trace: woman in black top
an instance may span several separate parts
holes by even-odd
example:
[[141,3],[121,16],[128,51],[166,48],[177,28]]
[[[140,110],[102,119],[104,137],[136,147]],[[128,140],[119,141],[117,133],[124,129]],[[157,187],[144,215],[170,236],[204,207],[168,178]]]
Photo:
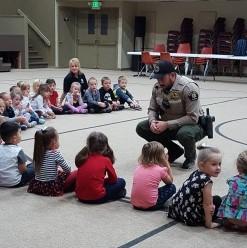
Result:
[[62,104],[66,94],[70,91],[71,85],[74,82],[79,82],[81,86],[81,94],[83,98],[85,92],[88,87],[87,81],[85,75],[80,70],[80,62],[78,58],[73,58],[69,61],[69,65],[70,71],[66,76],[64,79],[63,86],[63,94],[61,95],[60,104]]

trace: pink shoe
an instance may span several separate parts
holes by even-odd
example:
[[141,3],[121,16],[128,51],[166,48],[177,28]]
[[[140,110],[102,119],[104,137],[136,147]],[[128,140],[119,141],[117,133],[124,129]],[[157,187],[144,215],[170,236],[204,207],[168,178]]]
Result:
[[82,103],[81,107],[85,109],[88,107],[87,103]]
[[84,113],[82,114],[88,113],[88,109],[84,108],[80,108],[79,113]]

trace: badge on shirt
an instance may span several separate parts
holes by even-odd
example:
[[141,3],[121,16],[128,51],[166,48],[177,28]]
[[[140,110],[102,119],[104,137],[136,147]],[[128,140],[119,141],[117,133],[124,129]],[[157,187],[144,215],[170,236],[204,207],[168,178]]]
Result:
[[191,91],[188,96],[191,101],[195,101],[198,100],[198,96],[199,97],[197,92],[195,91]]
[[176,92],[173,91],[169,93],[169,98],[172,100],[178,100],[179,98],[179,94]]

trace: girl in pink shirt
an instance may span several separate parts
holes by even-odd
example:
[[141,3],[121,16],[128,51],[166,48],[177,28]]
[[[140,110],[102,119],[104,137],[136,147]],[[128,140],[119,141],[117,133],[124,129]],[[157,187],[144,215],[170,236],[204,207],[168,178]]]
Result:
[[[176,191],[175,184],[172,184],[173,180],[172,172],[168,161],[168,157],[165,152],[162,144],[156,141],[152,141],[144,145],[142,149],[142,153],[138,160],[139,164],[135,170],[133,179],[133,183],[131,195],[131,202],[134,208],[142,210],[156,210],[164,208],[164,204]],[[162,180],[166,185],[159,188],[159,185]]]

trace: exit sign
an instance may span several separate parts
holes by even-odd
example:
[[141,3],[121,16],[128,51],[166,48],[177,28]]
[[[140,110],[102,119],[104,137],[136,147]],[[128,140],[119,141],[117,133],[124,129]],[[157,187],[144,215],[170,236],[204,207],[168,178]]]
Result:
[[97,0],[93,0],[88,2],[89,7],[93,10],[100,10],[102,6],[102,1]]

